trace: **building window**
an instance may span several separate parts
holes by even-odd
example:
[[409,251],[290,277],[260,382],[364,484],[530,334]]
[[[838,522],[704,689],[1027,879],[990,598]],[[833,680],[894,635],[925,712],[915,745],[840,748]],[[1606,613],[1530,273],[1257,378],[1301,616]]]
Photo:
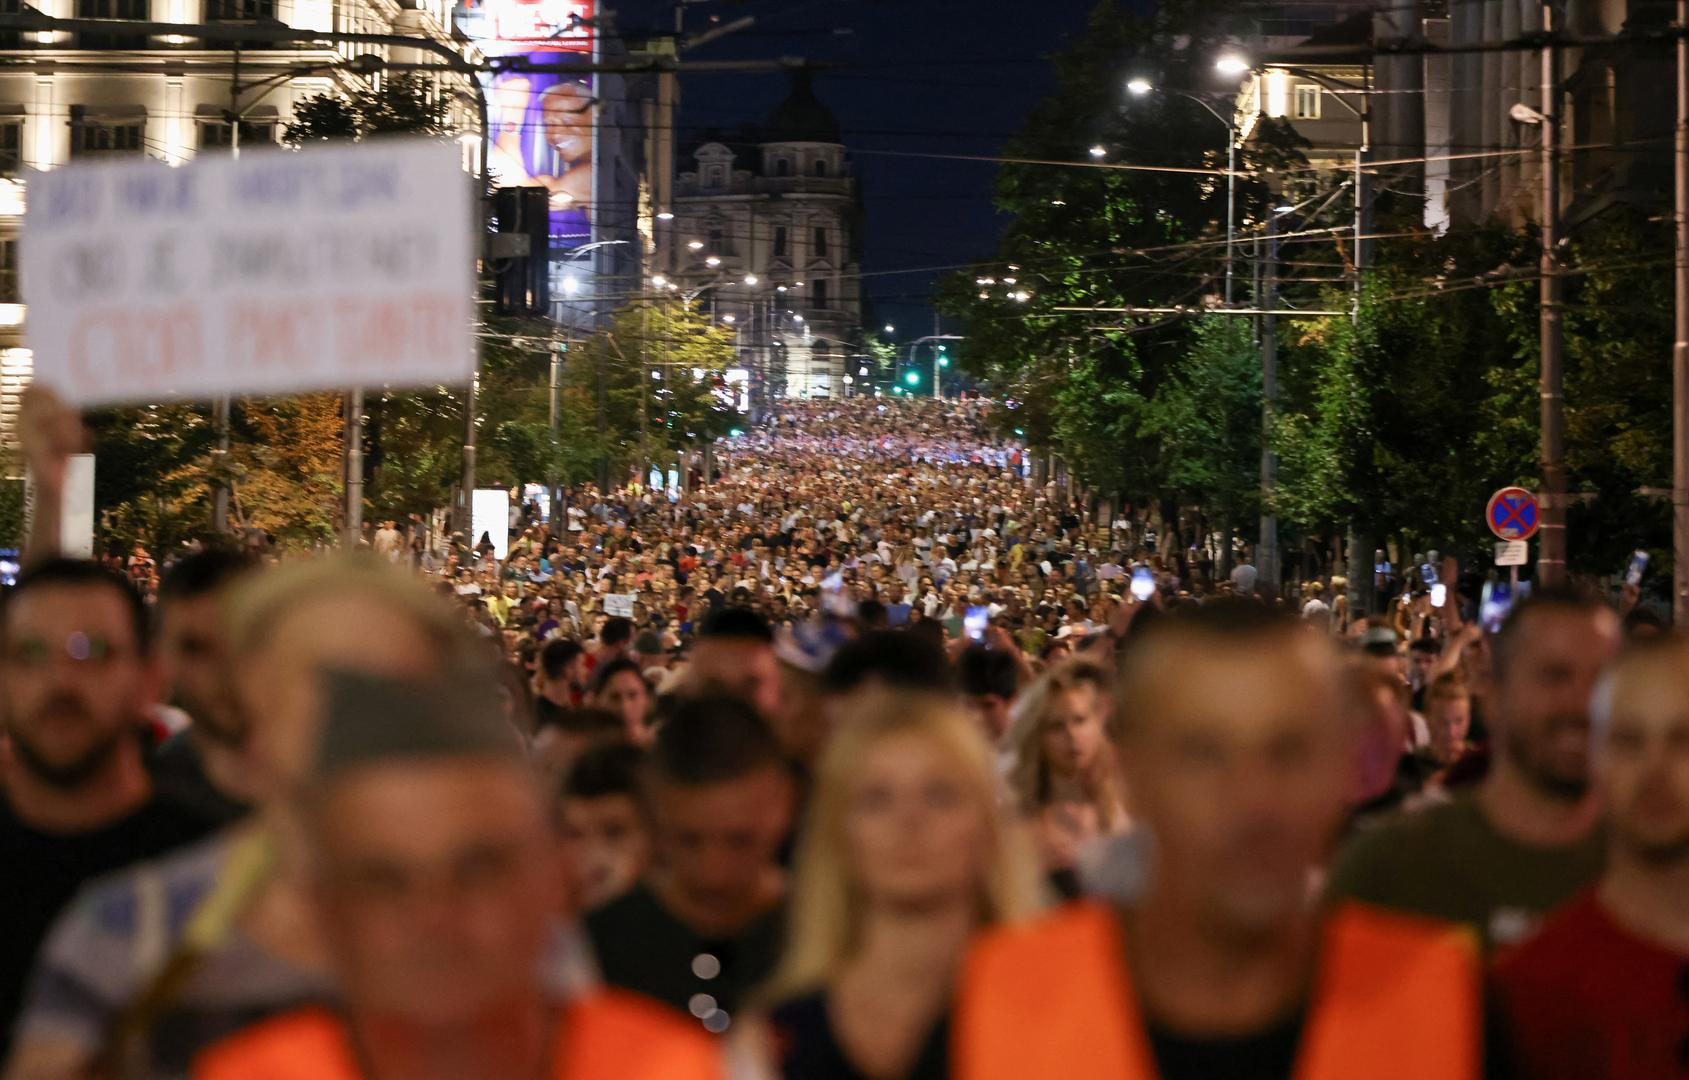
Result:
[[[198,123],[200,151],[231,147],[232,126],[225,120],[202,120]],[[277,124],[273,121],[257,121],[241,120],[240,125],[240,146],[247,147],[276,143],[277,139]]]
[[71,124],[70,155],[71,159],[111,155],[138,155],[143,152],[145,120],[90,120],[73,115]]
[[824,309],[828,307],[829,297],[829,282],[825,279],[815,279],[811,282],[812,288],[812,300],[815,307]]
[[0,239],[0,303],[20,303],[18,280],[17,241],[15,237]]
[[818,159],[813,163],[812,172],[815,177],[826,177],[828,174],[828,163],[823,159]]
[[253,22],[276,19],[276,0],[206,0],[205,11],[205,21],[220,22]]
[[707,168],[705,181],[707,186],[711,188],[720,188],[725,186],[725,167],[721,165],[712,165]]
[[708,229],[708,241],[705,255],[721,255],[724,251],[724,230],[719,226]]
[[[76,0],[75,13],[77,18],[135,20],[145,20],[150,17],[149,0]],[[135,49],[147,47],[146,33],[103,33],[78,33],[77,40],[78,47],[94,49]]]
[[23,166],[21,152],[23,125],[21,120],[14,119],[0,121],[0,174],[14,174]]
[[1322,87],[1316,85],[1303,84],[1294,87],[1293,118],[1300,120],[1320,120]]
[[776,226],[774,230],[772,255],[779,257],[788,256],[788,230],[786,226]]
[[828,253],[828,242],[827,229],[823,227],[815,227],[813,231],[813,256],[818,257],[826,257]]
[[778,158],[775,163],[775,175],[778,177],[788,177],[792,175],[792,162],[786,158]]

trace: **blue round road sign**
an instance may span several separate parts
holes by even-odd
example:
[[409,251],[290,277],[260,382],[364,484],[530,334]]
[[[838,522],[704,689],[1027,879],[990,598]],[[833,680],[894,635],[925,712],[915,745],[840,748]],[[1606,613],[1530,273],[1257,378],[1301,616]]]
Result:
[[1498,491],[1490,498],[1486,512],[1486,522],[1493,533],[1499,538],[1506,541],[1526,540],[1535,535],[1539,527],[1538,503],[1534,493],[1519,487],[1507,487]]

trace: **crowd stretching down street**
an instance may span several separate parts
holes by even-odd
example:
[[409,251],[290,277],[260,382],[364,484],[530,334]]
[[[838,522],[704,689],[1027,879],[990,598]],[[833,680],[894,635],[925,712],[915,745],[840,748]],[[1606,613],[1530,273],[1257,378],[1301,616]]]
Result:
[[[784,402],[742,436],[723,440],[683,491],[571,488],[553,523],[517,507],[506,539],[381,523],[360,553],[299,557],[212,548],[72,560],[38,539],[0,605],[0,1077],[13,1080],[196,1076],[202,1080],[562,1078],[569,1080],[1479,1080],[1661,1080],[1689,1076],[1689,645],[1619,598],[1546,587],[1487,619],[1451,561],[1422,560],[1370,610],[1351,610],[1341,579],[1274,596],[1248,556],[1205,537],[1167,551],[1167,523],[1093,508],[1064,487],[1042,485],[981,400]],[[25,404],[24,433],[39,507],[53,507],[76,436],[74,417],[38,393]]]

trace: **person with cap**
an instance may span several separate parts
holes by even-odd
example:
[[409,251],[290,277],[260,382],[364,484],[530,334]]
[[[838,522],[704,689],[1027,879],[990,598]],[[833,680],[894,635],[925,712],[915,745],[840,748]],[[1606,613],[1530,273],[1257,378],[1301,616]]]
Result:
[[654,1004],[604,988],[557,1001],[540,973],[564,892],[546,807],[519,736],[499,707],[495,680],[458,670],[419,681],[330,672],[325,679],[326,718],[309,778],[295,801],[311,856],[311,895],[340,997],[336,1009],[311,1007],[271,1018],[208,1049],[194,1065],[195,1080],[460,1080],[471,1077],[541,1077],[553,1080],[716,1080],[721,1074],[719,1055],[706,1037]]
[[1528,934],[1542,915],[1590,884],[1601,870],[1604,844],[1598,825],[1601,806],[1589,778],[1589,702],[1593,689],[1619,647],[1619,619],[1607,606],[1577,591],[1543,589],[1516,606],[1494,639],[1490,771],[1481,784],[1448,801],[1359,832],[1334,866],[1330,884],[1332,895],[1468,924],[1489,947],[1514,943]]
[[1133,690],[1118,700],[1119,750],[1136,817],[1155,836],[1155,869],[1138,899],[1121,907],[1081,901],[1027,926],[994,931],[975,944],[963,968],[952,1018],[952,1080],[1214,1080],[1223,1076],[1270,1080],[1477,1080],[1483,1063],[1482,970],[1474,943],[1456,927],[1344,903],[1328,907],[1308,903],[1310,876],[1326,857],[1346,810],[1353,740],[1336,659],[1326,638],[1258,604],[1215,603],[1154,621],[1125,652],[1120,682]]
[[1548,917],[1536,935],[1497,956],[1493,977],[1521,1065],[1532,1080],[1653,1080],[1689,1076],[1689,706],[1689,647],[1680,637],[1630,647],[1601,688],[1594,708],[1595,776],[1607,803],[1608,862],[1597,883]]

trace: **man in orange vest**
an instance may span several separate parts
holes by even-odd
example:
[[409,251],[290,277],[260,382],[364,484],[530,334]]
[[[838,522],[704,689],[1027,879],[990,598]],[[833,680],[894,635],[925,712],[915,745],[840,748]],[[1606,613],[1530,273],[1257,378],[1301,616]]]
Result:
[[1149,626],[1126,644],[1117,710],[1120,756],[1133,818],[1154,841],[1154,864],[1147,892],[1127,910],[1081,902],[1031,926],[1005,928],[979,942],[966,963],[953,1020],[955,1080],[1186,1080],[1245,1077],[1266,1080],[1475,1080],[1481,1069],[1481,971],[1475,944],[1466,933],[1438,923],[1346,905],[1324,910],[1311,901],[1313,872],[1327,856],[1346,809],[1356,722],[1342,695],[1338,663],[1325,637],[1244,602],[1220,601]]
[[195,1063],[198,1080],[460,1080],[501,1077],[559,1080],[721,1080],[714,1040],[660,1005],[613,991],[592,990],[559,1002],[547,992],[542,963],[565,895],[546,805],[517,731],[501,713],[499,689],[492,677],[461,674],[425,684],[339,672],[327,678],[327,714],[313,777],[300,799],[299,815],[314,861],[316,908],[340,990],[340,1005],[285,1013],[216,1044]]

